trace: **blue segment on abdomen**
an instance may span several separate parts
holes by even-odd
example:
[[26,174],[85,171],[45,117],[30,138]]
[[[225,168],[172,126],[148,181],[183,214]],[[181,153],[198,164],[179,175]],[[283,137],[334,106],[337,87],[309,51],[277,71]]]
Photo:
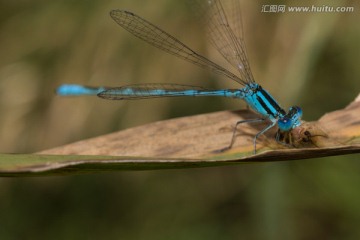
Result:
[[225,97],[234,98],[239,97],[239,90],[196,90],[192,89],[186,90],[182,90],[160,89],[146,89],[126,88],[122,88],[118,89],[111,90],[113,89],[111,89],[107,92],[110,94],[122,96],[144,96],[142,97],[151,96],[221,96]]
[[230,90],[226,89],[224,90],[187,90],[178,92],[177,94],[187,96],[218,96],[225,97],[234,98],[238,97],[239,93],[238,95],[239,90]]
[[105,90],[105,88],[103,87],[94,88],[90,87],[86,87],[81,85],[73,84],[66,84],[59,86],[56,90],[56,94],[62,96],[73,96],[92,95],[96,95],[101,92]]

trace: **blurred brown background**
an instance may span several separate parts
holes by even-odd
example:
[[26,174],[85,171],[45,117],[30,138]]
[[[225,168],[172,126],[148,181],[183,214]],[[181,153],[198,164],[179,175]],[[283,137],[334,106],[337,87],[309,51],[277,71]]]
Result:
[[[202,169],[110,173],[68,177],[9,179],[0,179],[0,239],[77,239],[81,238],[96,239],[102,237],[108,239],[292,239],[356,239],[360,237],[358,226],[360,220],[359,155],[296,162],[247,165]],[[137,101],[106,101],[95,97],[63,98],[55,96],[54,89],[62,83],[76,83],[90,85],[120,86],[126,84],[160,82],[189,84],[217,88],[235,88],[239,86],[160,51],[135,38],[116,24],[109,16],[109,10],[118,8],[131,10],[182,40],[188,45],[219,63],[224,63],[207,43],[202,27],[195,20],[186,1],[161,0],[153,1],[128,0],[110,1],[89,0],[69,1],[20,0],[13,2],[0,0],[0,151],[4,153],[29,153],[159,120],[222,110],[232,110],[246,107],[241,101],[215,98],[178,98]],[[360,88],[360,26],[359,3],[348,1],[288,1],[264,0],[258,1],[242,0],[242,9],[246,43],[254,78],[274,95],[286,109],[293,104],[302,106],[305,120],[315,120],[327,112],[344,107],[358,95]],[[354,6],[354,13],[261,13],[262,5],[283,4],[290,6]]]

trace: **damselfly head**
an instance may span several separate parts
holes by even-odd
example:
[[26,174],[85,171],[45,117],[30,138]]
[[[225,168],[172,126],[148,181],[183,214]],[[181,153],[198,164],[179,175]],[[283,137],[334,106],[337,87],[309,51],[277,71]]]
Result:
[[301,125],[302,110],[301,108],[297,106],[292,106],[294,107],[291,107],[286,115],[278,120],[278,126],[280,130],[285,131],[289,131],[292,129]]

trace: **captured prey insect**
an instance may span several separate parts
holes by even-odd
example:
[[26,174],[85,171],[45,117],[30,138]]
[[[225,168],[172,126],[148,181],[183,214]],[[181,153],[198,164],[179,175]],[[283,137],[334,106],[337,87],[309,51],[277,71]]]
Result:
[[236,123],[229,146],[220,150],[223,151],[232,148],[236,138],[236,133],[238,125],[245,123],[249,123],[269,121],[269,125],[256,134],[253,140],[254,152],[256,155],[256,142],[258,137],[276,125],[279,129],[276,139],[279,143],[279,132],[288,132],[301,125],[302,109],[296,106],[291,107],[287,113],[267,91],[254,81],[250,68],[247,56],[243,37],[242,26],[239,8],[239,2],[234,0],[231,17],[225,9],[224,6],[220,0],[204,0],[198,4],[197,9],[204,18],[206,24],[208,29],[208,36],[212,44],[220,53],[237,71],[237,75],[199,54],[171,35],[151,23],[131,12],[123,10],[112,10],[109,15],[122,27],[138,38],[164,51],[201,67],[209,69],[217,74],[224,76],[242,85],[242,87],[237,89],[231,89],[211,90],[206,88],[175,84],[138,84],[112,88],[98,87],[88,87],[80,85],[68,84],[60,86],[57,90],[57,94],[63,96],[96,95],[101,98],[115,100],[142,99],[161,97],[190,96],[218,96],[222,97],[243,99],[251,108],[262,117],[255,119],[241,120]]

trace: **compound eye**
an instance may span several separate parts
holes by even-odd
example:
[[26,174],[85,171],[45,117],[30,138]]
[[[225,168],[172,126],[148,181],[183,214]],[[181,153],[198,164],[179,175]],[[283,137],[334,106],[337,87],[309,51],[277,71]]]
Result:
[[293,113],[291,114],[294,115],[296,114],[297,116],[297,118],[301,118],[303,113],[301,108],[297,106],[294,106],[290,108],[289,112]]
[[284,117],[278,120],[278,125],[279,129],[283,131],[287,131],[291,130],[293,123],[291,119],[287,117]]

